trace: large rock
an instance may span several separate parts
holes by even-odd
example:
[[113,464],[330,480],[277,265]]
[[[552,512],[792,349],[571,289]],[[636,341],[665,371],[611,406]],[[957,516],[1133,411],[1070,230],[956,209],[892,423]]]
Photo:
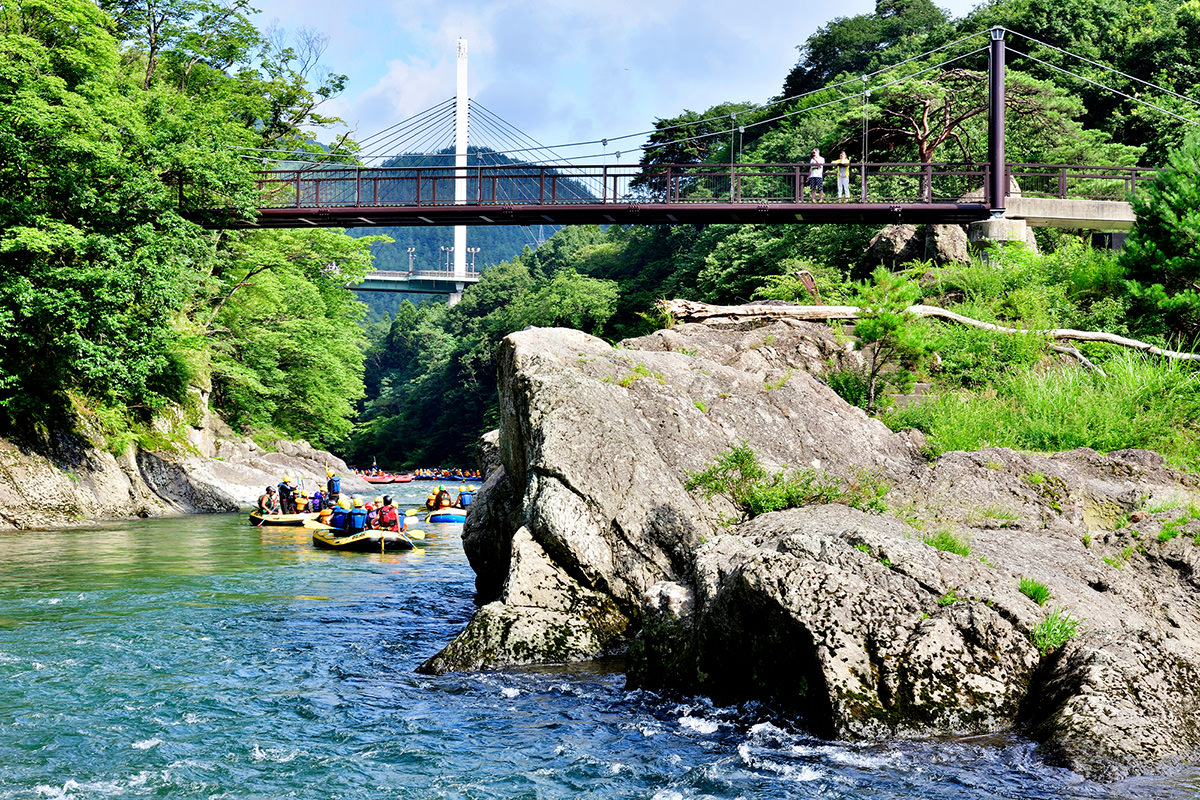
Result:
[[[1104,456],[1086,449],[1042,457],[1000,449],[947,454],[930,466],[920,458],[921,437],[896,434],[844,402],[812,374],[858,355],[822,326],[776,322],[766,327],[683,325],[614,347],[575,331],[532,329],[508,336],[498,351],[501,402],[500,461],[469,511],[463,542],[476,573],[481,607],[459,638],[421,668],[430,671],[587,660],[627,650],[630,685],[700,691],[725,699],[769,696],[801,713],[820,735],[852,738],[992,733],[1023,725],[1043,741],[1047,755],[1092,776],[1115,777],[1194,757],[1200,745],[1194,685],[1200,673],[1199,518],[1196,477],[1171,470],[1152,452],[1125,451]],[[888,515],[869,514],[839,505],[799,508],[731,525],[735,509],[721,497],[708,501],[683,489],[687,476],[741,442],[750,445],[770,467],[814,468],[854,483],[868,473],[890,485]],[[1079,622],[1075,637],[1049,647],[1038,633],[1051,609]],[[1023,577],[1048,586],[1051,600],[1042,607],[1018,590]],[[956,555],[925,543],[930,534],[958,537],[970,555]]]
[[157,516],[186,513],[234,511],[254,504],[266,487],[291,474],[306,490],[324,486],[326,465],[342,476],[343,492],[376,494],[376,489],[351,473],[343,461],[304,442],[276,442],[270,452],[232,431],[207,408],[208,393],[195,390],[185,405],[167,410],[154,419],[153,429],[177,443],[174,450],[145,451],[132,444],[116,455],[103,446],[103,437],[83,419],[74,421],[74,430],[62,429],[38,436],[31,433],[23,443],[0,440],[0,528],[39,528],[82,524],[91,520]]

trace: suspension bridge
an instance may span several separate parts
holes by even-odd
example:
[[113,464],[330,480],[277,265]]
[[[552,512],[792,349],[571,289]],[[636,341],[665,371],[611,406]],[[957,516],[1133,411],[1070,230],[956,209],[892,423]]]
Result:
[[[417,226],[454,226],[453,266],[435,270],[375,273],[359,289],[459,293],[479,276],[466,268],[465,226],[519,225],[768,223],[792,224],[967,223],[973,239],[1024,240],[1027,224],[1112,231],[1129,230],[1135,218],[1128,200],[1156,171],[1134,166],[1010,163],[1005,158],[1007,34],[1011,34],[1149,86],[1153,84],[1014,32],[995,27],[902,62],[907,63],[986,35],[987,44],[882,84],[868,83],[899,64],[819,90],[830,91],[861,81],[862,91],[753,122],[763,124],[861,98],[863,113],[862,157],[849,165],[849,190],[829,199],[815,194],[810,163],[744,163],[737,160],[733,137],[745,132],[736,113],[729,115],[727,129],[671,140],[676,144],[711,137],[729,137],[731,159],[727,164],[620,163],[622,152],[607,148],[623,139],[666,130],[546,147],[468,97],[466,89],[466,43],[459,41],[458,90],[456,97],[365,139],[351,159],[331,152],[306,163],[279,164],[258,174],[260,206],[254,219],[214,216],[214,203],[180,183],[180,201],[184,209],[198,209],[208,224],[242,228]],[[986,52],[987,60],[987,152],[984,160],[965,162],[870,162],[868,106],[870,93]],[[1012,52],[1194,125],[1196,121],[1018,50]],[[604,152],[566,157],[563,149],[602,145]],[[775,100],[739,114],[800,100],[802,96]],[[468,146],[468,124],[475,125],[475,145]],[[647,154],[662,141],[634,148]],[[499,147],[479,146],[490,135]],[[1161,87],[1154,87],[1191,103],[1196,102]],[[827,181],[837,165],[826,163]]]

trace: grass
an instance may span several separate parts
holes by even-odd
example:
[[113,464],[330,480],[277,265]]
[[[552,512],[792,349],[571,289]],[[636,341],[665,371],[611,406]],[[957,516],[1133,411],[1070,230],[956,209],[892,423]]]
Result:
[[952,588],[939,598],[937,602],[939,606],[948,606],[962,599],[957,596],[954,589]]
[[1031,634],[1031,640],[1042,655],[1046,656],[1058,649],[1076,635],[1081,621],[1072,617],[1061,608],[1056,608],[1046,614],[1042,621],[1035,627]]
[[783,377],[777,381],[773,382],[764,382],[764,390],[769,392],[781,388],[793,376],[793,369],[788,369]]
[[[1054,452],[1085,446],[1104,452],[1125,448],[1155,449],[1176,466],[1191,470],[1200,469],[1200,442],[1196,422],[1200,415],[1200,374],[1177,362],[1162,362],[1122,352],[1102,364],[1107,378],[1072,368],[1037,373],[1020,369],[996,375],[994,387],[976,393],[956,392],[888,413],[883,420],[894,430],[912,426],[925,433],[935,454],[955,450],[973,450],[989,446],[1003,446],[1025,451]],[[1025,479],[1034,484],[1036,475]]]
[[1040,606],[1044,605],[1050,596],[1050,591],[1048,587],[1041,583],[1033,579],[1026,577],[1021,577],[1019,585],[1019,591],[1032,600]]
[[998,520],[1008,522],[1016,521],[1020,518],[1016,512],[995,504],[992,504],[968,515],[970,520]]
[[956,554],[965,557],[970,556],[970,548],[968,542],[955,536],[953,532],[947,529],[943,529],[922,538],[924,543],[939,550]]
[[888,510],[884,499],[891,487],[882,478],[868,471],[860,471],[852,479],[842,479],[814,469],[767,471],[759,462],[756,453],[745,442],[722,453],[707,469],[689,473],[684,486],[689,491],[700,491],[707,500],[719,494],[731,500],[745,520],[761,514],[812,504],[839,503],[870,512],[882,513]]
[[707,407],[703,400],[695,399],[697,400],[693,400],[693,403],[697,409],[703,413],[707,413]]
[[1190,519],[1188,514],[1184,513],[1177,518],[1164,524],[1158,535],[1159,541],[1164,542],[1170,541],[1183,532],[1182,528],[1189,523]]

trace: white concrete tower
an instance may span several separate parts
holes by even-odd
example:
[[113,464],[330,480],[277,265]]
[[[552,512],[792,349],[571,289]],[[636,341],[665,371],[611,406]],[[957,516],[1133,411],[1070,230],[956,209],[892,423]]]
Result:
[[[468,47],[466,38],[459,38],[457,44],[457,90],[455,110],[455,151],[456,155],[455,204],[465,205],[467,200],[468,126],[469,116],[467,70]],[[453,255],[454,275],[457,280],[465,280],[467,247],[465,225],[454,226],[454,250]],[[460,293],[463,289],[463,284],[459,282],[458,289]]]

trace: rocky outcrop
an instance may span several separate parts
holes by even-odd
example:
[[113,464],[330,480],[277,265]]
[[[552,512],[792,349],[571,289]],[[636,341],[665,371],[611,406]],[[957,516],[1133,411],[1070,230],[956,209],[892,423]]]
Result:
[[[990,733],[1020,727],[1039,737],[1049,756],[1093,776],[1114,777],[1192,758],[1200,747],[1194,687],[1200,668],[1200,582],[1196,580],[1200,518],[1196,480],[1143,451],[1035,456],[1001,449],[947,454],[931,465],[922,460],[920,435],[896,434],[843,401],[818,379],[822,370],[857,356],[826,327],[779,320],[769,325],[683,325],[614,347],[575,331],[532,329],[508,336],[498,353],[501,393],[500,459],[471,508],[463,534],[482,605],[461,636],[421,668],[431,672],[593,659],[626,650],[630,685],[699,691],[724,699],[770,696],[803,715],[820,735],[850,738]],[[836,503],[781,511],[738,523],[727,499],[708,501],[683,489],[687,476],[743,442],[772,467],[814,468],[846,482],[884,481],[889,514],[867,513]],[[1052,642],[1043,635],[1050,612],[1077,625],[1074,636]],[[1019,589],[1023,578],[1046,586],[1050,599],[1041,606]]]
[[919,226],[908,224],[896,224],[883,227],[868,243],[866,254],[869,261],[894,266],[915,260],[927,260],[938,266],[953,263],[968,263],[970,259],[968,236],[962,225],[934,224]]
[[178,443],[172,450],[148,451],[131,444],[115,454],[99,444],[102,438],[90,431],[86,420],[79,420],[74,430],[60,430],[40,436],[31,434],[21,443],[0,439],[0,528],[41,528],[82,524],[92,520],[158,516],[184,513],[234,511],[254,505],[266,486],[276,484],[289,473],[309,487],[324,485],[326,463],[340,475],[346,492],[375,492],[368,484],[352,475],[343,461],[304,442],[277,442],[271,452],[236,434],[208,409],[206,396],[198,393],[190,413],[176,408],[155,421],[155,427]]

